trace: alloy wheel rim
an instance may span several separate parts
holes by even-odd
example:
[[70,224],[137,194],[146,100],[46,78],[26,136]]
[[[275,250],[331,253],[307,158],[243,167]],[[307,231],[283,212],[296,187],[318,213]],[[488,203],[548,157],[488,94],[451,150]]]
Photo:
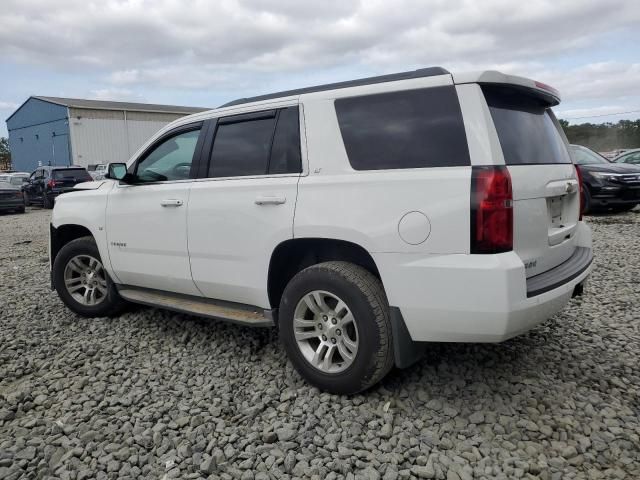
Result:
[[336,295],[328,291],[314,290],[304,295],[298,303],[294,312],[293,326],[296,343],[300,351],[309,364],[324,373],[338,373],[348,368],[353,362],[358,352],[359,338],[356,321],[347,304]]
[[64,273],[64,281],[65,287],[74,300],[83,305],[88,306],[94,306],[100,304],[106,297],[108,292],[106,274],[102,264],[99,260],[92,256],[88,255],[78,255],[71,258],[67,263]]

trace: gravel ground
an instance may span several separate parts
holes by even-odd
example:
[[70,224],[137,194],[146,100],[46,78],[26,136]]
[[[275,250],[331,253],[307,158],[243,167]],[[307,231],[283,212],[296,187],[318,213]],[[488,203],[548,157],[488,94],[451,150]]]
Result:
[[237,327],[154,309],[138,309],[114,319],[85,320],[69,313],[48,286],[47,239],[49,212],[30,208],[25,215],[0,215],[0,478],[196,478],[253,479],[284,478],[432,478],[454,480],[489,478],[640,478],[640,293],[640,212],[589,218],[595,236],[596,267],[583,298],[574,300],[563,312],[528,334],[498,345],[433,344],[426,358],[408,370],[392,372],[382,384],[366,393],[348,398],[324,394],[304,383],[287,362],[273,332]]

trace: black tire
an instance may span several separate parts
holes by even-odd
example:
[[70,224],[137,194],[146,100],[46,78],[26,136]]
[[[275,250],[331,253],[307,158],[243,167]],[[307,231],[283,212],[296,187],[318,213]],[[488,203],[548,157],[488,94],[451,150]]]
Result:
[[87,236],[73,240],[62,247],[55,258],[52,272],[53,284],[60,298],[69,309],[78,314],[85,317],[99,317],[116,315],[122,312],[127,304],[119,295],[115,285],[111,280],[105,269],[104,274],[106,278],[106,287],[107,293],[97,305],[84,305],[76,300],[67,289],[65,285],[64,274],[66,267],[70,260],[79,255],[87,255],[101,261],[100,255],[96,243],[92,237]]
[[[288,356],[294,367],[309,383],[322,390],[337,394],[353,394],[365,390],[380,381],[393,366],[393,346],[389,306],[381,281],[371,273],[358,265],[341,261],[332,261],[311,266],[297,273],[286,287],[281,300],[278,317],[280,337]],[[351,364],[345,369],[336,373],[324,372],[312,365],[304,356],[295,340],[293,321],[295,309],[303,297],[314,290],[321,290],[336,295],[348,305],[357,325],[358,349]]]
[[23,206],[21,207],[16,210],[18,214],[19,213],[24,214],[26,210],[25,206]]
[[25,206],[30,206],[31,204],[30,198],[27,192],[24,192],[23,196],[24,200]]
[[43,193],[43,207],[46,209],[52,209],[54,206],[54,201],[45,193]]

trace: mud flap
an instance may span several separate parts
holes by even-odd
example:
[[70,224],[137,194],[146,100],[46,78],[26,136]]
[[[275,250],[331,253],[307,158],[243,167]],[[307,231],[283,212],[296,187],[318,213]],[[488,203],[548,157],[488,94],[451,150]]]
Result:
[[394,358],[395,366],[401,369],[407,368],[415,363],[424,355],[426,345],[422,342],[417,342],[413,341],[407,328],[401,313],[398,307],[390,307],[392,332],[393,336]]

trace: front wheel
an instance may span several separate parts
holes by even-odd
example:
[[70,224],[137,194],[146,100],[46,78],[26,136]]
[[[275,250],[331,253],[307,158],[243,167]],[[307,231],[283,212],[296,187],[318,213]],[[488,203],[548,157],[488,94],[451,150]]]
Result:
[[308,382],[322,390],[338,394],[354,394],[370,387],[382,379],[393,366],[392,334],[388,302],[380,280],[364,268],[347,262],[333,261],[314,265],[299,272],[288,284],[283,294],[279,311],[279,323],[281,340],[294,367]]
[[92,237],[83,237],[71,241],[62,247],[55,258],[52,273],[54,286],[59,296],[66,306],[74,312],[85,317],[94,317],[114,315],[121,312],[126,303],[119,295],[114,283],[112,282],[103,266],[97,246]]

